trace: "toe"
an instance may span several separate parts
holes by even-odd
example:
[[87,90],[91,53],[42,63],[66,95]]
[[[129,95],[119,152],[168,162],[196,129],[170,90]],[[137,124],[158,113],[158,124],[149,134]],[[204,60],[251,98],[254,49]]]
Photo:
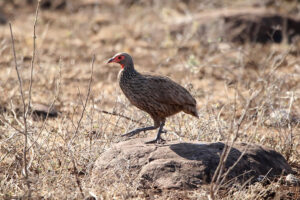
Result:
[[163,144],[167,141],[163,140],[165,139],[160,138],[153,140],[152,140],[144,143],[147,144]]

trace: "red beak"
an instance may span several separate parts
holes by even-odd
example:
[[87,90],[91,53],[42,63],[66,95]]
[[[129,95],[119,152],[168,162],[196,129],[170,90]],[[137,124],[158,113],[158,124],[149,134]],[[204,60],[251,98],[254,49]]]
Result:
[[114,62],[114,58],[110,58],[107,63],[107,64],[110,63]]

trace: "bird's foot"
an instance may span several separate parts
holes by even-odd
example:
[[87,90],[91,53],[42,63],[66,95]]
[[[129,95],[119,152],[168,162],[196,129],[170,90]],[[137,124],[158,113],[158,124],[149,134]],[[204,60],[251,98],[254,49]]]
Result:
[[145,142],[145,144],[162,144],[166,143],[166,140],[165,140],[161,138],[157,138],[154,140],[150,140],[152,141]]

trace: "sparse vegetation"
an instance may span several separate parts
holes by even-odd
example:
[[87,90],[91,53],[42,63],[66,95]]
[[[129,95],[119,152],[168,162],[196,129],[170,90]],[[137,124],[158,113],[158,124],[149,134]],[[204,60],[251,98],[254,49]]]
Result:
[[[168,1],[89,0],[67,1],[63,7],[41,7],[36,28],[36,53],[33,53],[33,35],[36,4],[28,4],[24,1],[0,1],[1,9],[7,16],[13,27],[15,46],[16,60],[22,83],[25,106],[23,103],[19,88],[19,81],[16,73],[9,26],[1,24],[0,39],[0,192],[0,199],[27,198],[29,193],[31,199],[82,199],[89,196],[90,176],[93,165],[98,156],[113,144],[123,139],[119,136],[131,129],[144,125],[151,125],[152,121],[150,117],[129,104],[117,85],[117,75],[120,68],[106,65],[105,61],[117,52],[125,51],[131,54],[139,71],[148,71],[168,76],[188,89],[195,97],[198,103],[199,121],[183,113],[168,119],[165,128],[170,131],[164,136],[167,140],[196,141],[235,141],[251,142],[271,147],[282,154],[297,173],[296,177],[300,178],[300,44],[298,40],[288,43],[232,43],[212,34],[210,38],[202,37],[201,22],[186,19],[184,25],[178,22],[200,12],[215,12],[222,8],[234,10],[256,6],[274,9],[280,14],[299,13],[299,1],[267,1],[255,5],[250,1],[186,1],[182,0]],[[122,177],[122,181],[112,188],[104,188],[102,199],[111,199],[146,198],[153,199],[208,199],[212,188],[218,188],[218,192],[212,196],[219,199],[300,199],[300,186],[287,184],[283,176],[272,180],[258,182],[252,185],[234,185],[229,188],[204,186],[191,191],[172,191],[138,190],[131,183],[132,177]],[[29,112],[25,123],[24,115],[30,102],[55,106],[59,113],[57,117],[33,118]],[[31,86],[31,65],[33,54],[35,58]],[[91,67],[91,58],[95,55],[93,74]],[[99,180],[104,186],[107,179]],[[145,137],[144,133],[137,137]],[[23,173],[24,165],[27,172]]]

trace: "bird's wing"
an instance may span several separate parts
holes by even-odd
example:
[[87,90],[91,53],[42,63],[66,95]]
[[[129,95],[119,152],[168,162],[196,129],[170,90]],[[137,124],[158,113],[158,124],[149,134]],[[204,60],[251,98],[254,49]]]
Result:
[[152,98],[159,102],[166,104],[183,105],[189,105],[194,106],[196,105],[196,101],[192,96],[185,88],[173,81],[167,77],[160,76],[144,75],[145,80],[146,78],[147,85],[146,87],[149,93],[150,95],[151,93]]

